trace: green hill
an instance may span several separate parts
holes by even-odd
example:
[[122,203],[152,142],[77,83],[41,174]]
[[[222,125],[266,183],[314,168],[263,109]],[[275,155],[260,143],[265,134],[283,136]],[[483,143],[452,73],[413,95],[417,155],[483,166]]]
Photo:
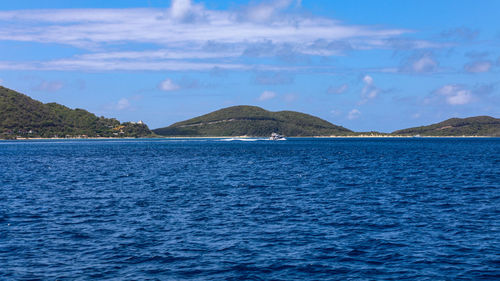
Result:
[[[147,125],[129,122],[121,123],[117,119],[100,117],[82,109],[72,109],[56,103],[42,103],[22,94],[4,87],[0,86],[0,139],[51,137],[142,137],[152,136],[156,133],[162,136],[197,136],[201,137],[210,136],[269,136],[275,132],[291,137],[296,136],[346,136],[369,135],[387,135],[375,132],[357,133],[319,118],[307,114],[291,111],[271,112],[255,106],[234,106],[218,110],[211,113],[174,124],[170,126],[150,131]],[[467,118],[453,118],[436,124],[394,131],[391,135],[452,136],[493,136],[500,137],[500,119],[487,116],[480,116]]]
[[334,125],[322,119],[303,113],[288,111],[271,112],[255,106],[234,106],[215,111],[211,113],[184,121],[176,123],[170,126],[153,130],[156,134],[164,136],[269,136],[274,132],[282,134],[286,136],[316,136],[347,135],[354,132],[342,127]]
[[6,138],[10,139],[18,137],[75,137],[79,136],[98,137],[142,137],[151,135],[152,133],[146,125],[128,122],[122,123],[115,119],[110,119],[96,116],[83,109],[72,109],[56,103],[50,103],[44,104],[18,92],[0,86],[0,138]]
[[479,117],[459,118],[452,118],[439,123],[433,124],[431,125],[398,130],[392,133],[394,135],[410,135],[433,136],[493,136],[500,137],[500,119],[487,116],[477,116]]

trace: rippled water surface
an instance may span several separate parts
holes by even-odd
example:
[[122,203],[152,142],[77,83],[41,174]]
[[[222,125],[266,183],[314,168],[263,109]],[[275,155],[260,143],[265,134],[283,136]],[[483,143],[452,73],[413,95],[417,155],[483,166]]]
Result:
[[411,280],[494,280],[500,278],[500,139],[294,139],[280,142],[264,141],[222,141],[206,140],[0,141],[0,280],[7,280],[136,280],[140,279],[161,280],[319,280],[372,279]]

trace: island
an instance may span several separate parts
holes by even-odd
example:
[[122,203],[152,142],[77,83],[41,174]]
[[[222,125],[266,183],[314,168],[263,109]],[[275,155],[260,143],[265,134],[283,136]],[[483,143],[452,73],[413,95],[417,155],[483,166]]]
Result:
[[166,136],[183,136],[187,137],[204,136],[240,136],[269,137],[273,133],[278,133],[290,137],[313,136],[332,136],[330,135],[344,136],[353,134],[354,132],[341,126],[335,125],[329,122],[314,116],[298,112],[290,111],[282,111],[274,112],[268,111],[256,106],[234,106],[225,108],[197,117],[170,125],[170,126],[153,130],[157,135]]
[[476,116],[478,117],[460,118],[452,118],[439,123],[423,126],[410,128],[394,131],[392,135],[411,136],[485,136],[500,137],[500,119],[487,116]]
[[13,90],[0,86],[0,139],[44,138],[103,138],[146,137],[153,136],[153,132],[142,121],[136,122],[126,122],[122,123],[113,118],[99,117],[83,109],[71,109],[65,106],[55,103],[49,103],[45,104]]
[[99,117],[83,109],[72,109],[56,103],[43,103],[33,99],[26,95],[4,87],[0,86],[0,139],[68,138],[130,138],[163,137],[268,137],[275,133],[289,137],[450,137],[500,137],[500,119],[488,116],[481,116],[465,118],[452,118],[439,123],[423,126],[398,130],[391,133],[372,132],[357,132],[308,114],[292,111],[282,111],[272,112],[256,106],[241,105],[228,107],[203,115],[173,124],[169,126],[150,130],[144,122],[121,122],[114,118]]

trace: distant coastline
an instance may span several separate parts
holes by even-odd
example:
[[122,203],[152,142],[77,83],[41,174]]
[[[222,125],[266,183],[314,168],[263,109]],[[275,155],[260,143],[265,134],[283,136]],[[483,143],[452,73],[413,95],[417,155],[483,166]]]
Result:
[[[180,136],[165,137],[159,136],[154,137],[124,137],[120,138],[116,137],[93,137],[83,138],[79,137],[71,138],[72,137],[64,138],[22,138],[4,139],[0,139],[0,141],[9,141],[44,140],[138,140],[151,139],[155,140],[168,139],[190,139],[194,140],[199,139],[226,139],[230,138],[237,139],[242,139],[259,138],[266,139],[265,137],[239,136],[207,136],[203,137],[193,136],[188,136],[184,137]],[[312,138],[315,139],[339,139],[374,138],[389,138],[396,139],[394,138],[417,139],[440,138],[500,138],[496,136],[419,136],[419,137],[403,135],[356,135],[354,136],[312,136],[290,137],[287,138],[294,139]]]
[[49,103],[45,104],[21,93],[0,86],[0,139],[13,140],[110,139],[160,138],[179,138],[188,139],[211,138],[267,138],[273,133],[278,133],[287,137],[336,138],[403,138],[426,137],[500,137],[500,119],[488,116],[478,116],[466,118],[453,118],[437,123],[429,125],[398,130],[390,133],[385,133],[374,131],[357,132],[309,114],[293,111],[269,111],[256,106],[243,105],[227,107],[196,117],[175,123],[169,126],[151,130],[143,121],[131,122],[121,122],[114,118],[99,117],[83,109],[72,109],[56,103]]
[[453,118],[437,123],[429,125],[398,130],[393,132],[387,133],[375,131],[365,131],[357,132],[341,126],[333,124],[315,116],[299,112],[289,111],[269,111],[259,107],[242,105],[229,107],[217,110],[201,116],[175,123],[170,126],[151,130],[157,135],[167,137],[198,137],[221,136],[240,136],[245,135],[265,137],[271,135],[274,131],[288,137],[419,137],[429,136],[438,137],[460,137],[469,136],[473,137],[490,136],[500,136],[500,119],[488,116],[478,116],[466,118]]

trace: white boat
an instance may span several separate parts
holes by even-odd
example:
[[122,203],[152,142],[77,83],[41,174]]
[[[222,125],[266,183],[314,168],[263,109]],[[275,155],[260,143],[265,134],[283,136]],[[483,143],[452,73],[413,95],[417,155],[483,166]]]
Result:
[[277,133],[272,133],[270,138],[268,139],[271,140],[278,141],[285,140],[287,139],[283,136]]

